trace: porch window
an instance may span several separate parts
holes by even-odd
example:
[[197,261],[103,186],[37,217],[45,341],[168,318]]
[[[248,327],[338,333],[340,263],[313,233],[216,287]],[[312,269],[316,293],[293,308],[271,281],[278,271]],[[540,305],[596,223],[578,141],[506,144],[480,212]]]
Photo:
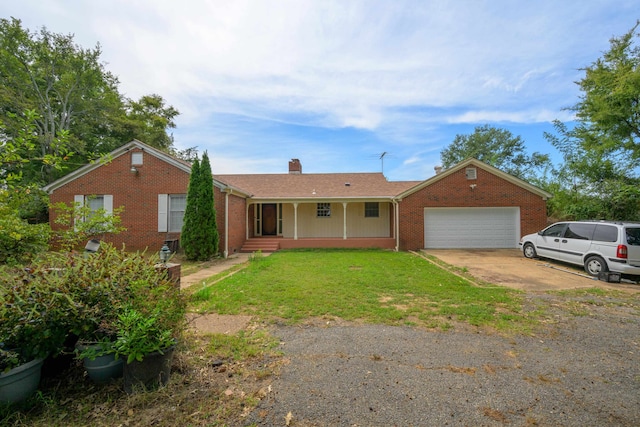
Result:
[[331,204],[329,203],[318,203],[317,206],[317,217],[330,217],[331,215]]
[[377,202],[365,202],[365,207],[364,216],[367,218],[378,218],[379,216],[379,203]]

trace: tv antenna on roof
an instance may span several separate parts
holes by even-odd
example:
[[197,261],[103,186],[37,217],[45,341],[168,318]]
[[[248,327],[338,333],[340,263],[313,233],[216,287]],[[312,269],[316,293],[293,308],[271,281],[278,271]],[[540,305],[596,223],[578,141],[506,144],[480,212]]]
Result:
[[381,171],[384,176],[384,157],[389,153],[385,151],[380,154],[379,158],[381,161]]
[[381,171],[384,175],[384,159],[389,156],[394,157],[388,152],[384,151],[384,152],[370,156],[371,157],[378,157],[378,158],[381,162]]

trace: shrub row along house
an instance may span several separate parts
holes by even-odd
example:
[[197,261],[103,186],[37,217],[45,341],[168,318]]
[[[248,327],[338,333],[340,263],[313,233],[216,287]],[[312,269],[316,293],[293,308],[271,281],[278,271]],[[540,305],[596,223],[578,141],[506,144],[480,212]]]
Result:
[[[445,170],[437,170],[434,176],[424,181],[388,181],[382,173],[350,173],[304,174],[299,159],[289,161],[289,172],[284,174],[256,174],[214,175],[213,184],[221,253],[225,256],[241,251],[310,247],[374,247],[401,250],[414,250],[424,248],[516,248],[521,235],[534,232],[546,226],[546,201],[551,194],[475,159],[469,159]],[[179,240],[186,203],[186,196],[191,165],[138,141],[134,140],[110,153],[107,161],[87,165],[46,186],[51,202],[91,204],[92,209],[104,208],[108,212],[122,205],[121,221],[127,231],[105,239],[132,249],[159,249],[166,240]],[[55,212],[51,212],[50,223],[56,229]]]

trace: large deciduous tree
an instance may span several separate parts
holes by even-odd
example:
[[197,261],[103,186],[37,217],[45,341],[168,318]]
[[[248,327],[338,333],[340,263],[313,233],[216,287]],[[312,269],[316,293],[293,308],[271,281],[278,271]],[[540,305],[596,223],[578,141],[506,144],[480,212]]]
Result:
[[125,113],[120,122],[121,130],[122,134],[121,139],[125,141],[129,141],[135,138],[164,151],[170,151],[173,144],[173,137],[167,133],[167,129],[174,129],[176,125],[174,120],[180,112],[171,106],[166,106],[164,99],[159,95],[153,94],[142,96],[138,101],[128,100],[125,103]]
[[634,27],[621,37],[615,37],[610,40],[610,48],[597,60],[585,69],[585,76],[578,83],[583,94],[580,100],[573,108],[579,121],[578,131],[584,148],[604,154],[623,152],[626,158],[637,166],[640,162],[640,46],[634,42],[640,35],[637,31],[640,24],[640,20]]
[[[120,110],[120,96],[117,91],[117,79],[105,70],[99,59],[101,53],[99,45],[92,49],[81,48],[73,42],[73,36],[52,33],[43,28],[36,34],[22,28],[19,19],[0,20],[0,110],[9,135],[17,129],[11,114],[19,115],[28,110],[35,110],[38,114],[35,121],[39,156],[60,155],[62,147],[55,143],[61,132],[69,132],[68,142],[79,155],[85,152],[86,141],[96,137],[100,122]],[[45,163],[35,161],[25,173],[31,174],[26,178],[44,185],[57,177],[56,169]]]
[[550,202],[550,215],[563,219],[585,219],[640,220],[640,177],[638,171],[640,164],[640,47],[633,41],[640,36],[637,31],[640,24],[636,24],[632,29],[621,37],[610,39],[610,48],[596,61],[584,69],[586,75],[577,83],[582,92],[579,102],[570,109],[576,113],[576,124],[572,127],[556,121],[555,126],[556,134],[545,134],[546,138],[562,153],[564,162],[555,172],[554,189],[548,189],[556,194]]
[[468,158],[475,158],[503,171],[523,179],[535,180],[539,175],[535,174],[550,164],[548,155],[537,153],[527,154],[524,142],[520,136],[514,136],[510,131],[489,126],[490,125],[476,126],[474,133],[467,135],[456,135],[452,143],[447,146],[440,154],[443,167],[448,168]]
[[[118,90],[118,79],[106,69],[100,58],[102,52],[99,44],[89,50],[77,45],[71,35],[53,33],[44,28],[34,33],[22,27],[20,19],[0,19],[0,119],[4,125],[4,139],[9,141],[16,137],[21,127],[20,119],[26,110],[37,112],[34,121],[38,154],[22,169],[24,183],[40,185],[46,184],[133,139],[138,139],[167,152],[173,152],[173,137],[166,131],[175,127],[175,117],[180,113],[167,104],[159,94],[146,95],[135,101],[123,97]],[[56,168],[43,161],[48,156],[66,156],[64,168]],[[66,131],[65,145],[61,145],[59,136]]]

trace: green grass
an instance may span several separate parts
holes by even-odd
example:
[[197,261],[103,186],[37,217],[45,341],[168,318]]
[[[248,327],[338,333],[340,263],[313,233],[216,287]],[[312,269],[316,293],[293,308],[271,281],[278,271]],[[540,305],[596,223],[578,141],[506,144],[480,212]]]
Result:
[[226,314],[250,314],[267,321],[301,322],[310,318],[340,318],[345,320],[372,323],[417,325],[447,329],[455,322],[463,322],[477,326],[488,326],[503,330],[525,328],[529,321],[521,312],[521,293],[507,288],[492,286],[477,286],[413,254],[378,250],[296,250],[278,252],[266,257],[255,257],[247,268],[230,277],[198,291],[193,296],[194,305],[200,310]]

